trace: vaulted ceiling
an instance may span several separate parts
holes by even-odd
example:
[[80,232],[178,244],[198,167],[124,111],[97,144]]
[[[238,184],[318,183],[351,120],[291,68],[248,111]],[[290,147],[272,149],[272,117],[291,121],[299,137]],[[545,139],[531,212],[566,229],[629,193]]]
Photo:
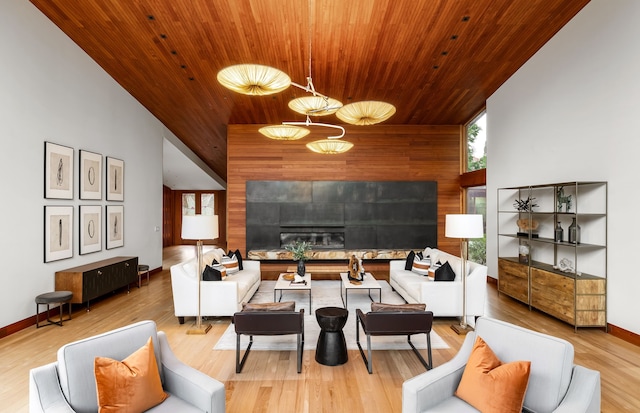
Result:
[[[464,124],[483,109],[487,98],[580,10],[589,0],[82,0],[30,0],[39,9],[219,175],[226,180],[226,132],[228,124],[279,124],[284,121],[305,121],[304,116],[291,111],[286,104],[292,99],[308,94],[294,86],[276,95],[253,97],[237,94],[221,86],[216,79],[217,72],[231,64],[256,63],[276,67],[289,75],[293,82],[305,85],[310,71],[317,91],[346,103],[364,100],[381,100],[394,104],[398,112],[385,124],[410,125]],[[321,120],[341,124],[334,114]]]

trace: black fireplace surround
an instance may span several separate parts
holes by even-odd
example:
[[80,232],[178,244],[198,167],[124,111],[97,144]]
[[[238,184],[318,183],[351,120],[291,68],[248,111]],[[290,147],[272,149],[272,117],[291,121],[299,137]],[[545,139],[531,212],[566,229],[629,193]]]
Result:
[[314,249],[413,249],[428,246],[437,247],[437,182],[433,181],[246,181],[246,250],[282,249],[293,240],[304,240],[310,242]]

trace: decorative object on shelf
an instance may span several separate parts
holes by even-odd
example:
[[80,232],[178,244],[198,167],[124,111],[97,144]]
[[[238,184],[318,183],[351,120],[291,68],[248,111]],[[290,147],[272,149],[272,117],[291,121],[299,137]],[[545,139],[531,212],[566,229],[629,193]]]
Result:
[[354,255],[352,255],[349,261],[348,272],[348,277],[349,281],[353,284],[361,284],[364,278],[365,271],[362,264],[362,260],[358,258]]
[[529,263],[530,251],[530,247],[526,242],[522,242],[519,246],[519,262],[524,264],[528,264]]
[[562,242],[563,240],[563,228],[561,227],[561,223],[562,222],[558,221],[557,222],[554,233],[554,241],[557,242]]
[[468,239],[473,238],[482,238],[484,235],[483,216],[479,214],[447,214],[445,218],[445,236],[449,238],[459,238],[461,250],[461,272],[463,296],[463,308],[461,321],[459,325],[452,325],[451,328],[458,334],[465,334],[473,329],[467,325],[466,300],[467,270],[468,248]]
[[[557,207],[557,212],[568,212],[571,211],[572,202],[571,195],[564,195],[564,186],[559,186],[556,191]],[[563,211],[563,207],[566,209]]]
[[304,261],[308,259],[307,252],[311,250],[311,244],[305,241],[295,241],[285,246],[286,250],[291,252],[293,260],[297,262],[297,274],[301,276],[305,275],[306,270]]
[[[531,235],[532,238],[537,238],[538,234],[534,232],[537,231],[539,224],[536,220],[531,219],[531,216],[526,218],[522,218],[517,220],[517,224],[519,229],[518,236],[527,236]],[[538,204],[534,203],[535,199],[534,197],[528,197],[525,199],[516,199],[513,205],[519,213],[529,213],[533,212],[533,208],[538,207]]]
[[[329,144],[329,140],[342,138],[346,132],[342,126],[311,121],[310,116],[325,116],[335,113],[338,118],[347,123],[355,125],[372,125],[389,119],[396,111],[396,107],[389,103],[378,101],[371,101],[355,102],[344,105],[338,100],[324,95],[316,91],[312,79],[312,35],[315,29],[312,14],[315,9],[314,0],[308,0],[308,40],[309,44],[308,75],[306,79],[306,86],[293,82],[289,76],[278,69],[256,64],[241,64],[228,67],[218,71],[217,78],[219,83],[231,90],[242,94],[258,96],[281,92],[292,85],[311,95],[292,99],[288,105],[291,110],[306,116],[306,122],[282,122],[282,125],[297,126],[318,126],[339,129],[343,132],[336,136],[332,136],[307,144],[308,149],[320,154],[334,154],[343,153],[354,147],[353,143],[343,141],[333,144]],[[300,130],[288,129],[284,135],[285,130],[260,128],[260,133],[272,139],[288,140],[299,139],[310,131],[304,127]]]
[[559,262],[557,266],[553,266],[554,269],[558,269],[563,272],[571,273],[575,273],[575,269],[574,266],[573,261],[567,258],[562,258]]
[[569,243],[575,244],[579,244],[580,242],[580,234],[581,230],[580,225],[578,225],[576,221],[576,217],[573,217],[572,222],[573,223],[569,226],[568,233],[568,239]]
[[218,216],[214,215],[184,215],[182,218],[182,223],[181,238],[184,239],[196,240],[196,247],[198,268],[197,272],[198,276],[198,297],[197,302],[198,308],[195,326],[187,331],[187,334],[206,334],[211,328],[210,324],[202,325],[201,308],[201,292],[202,276],[204,268],[202,247],[203,245],[203,240],[217,239],[219,235],[218,226]]

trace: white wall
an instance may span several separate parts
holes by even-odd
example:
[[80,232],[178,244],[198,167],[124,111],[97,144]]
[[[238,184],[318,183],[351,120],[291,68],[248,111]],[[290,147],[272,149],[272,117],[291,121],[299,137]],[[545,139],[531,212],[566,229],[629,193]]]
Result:
[[[154,228],[162,226],[162,124],[124,90],[76,45],[32,5],[27,0],[3,0],[0,6],[0,133],[0,173],[2,185],[0,205],[0,254],[2,265],[0,273],[0,326],[5,326],[35,315],[34,297],[42,292],[53,291],[55,271],[115,256],[125,255],[138,256],[141,262],[156,268],[162,266],[162,236]],[[78,248],[78,205],[102,205],[104,210],[105,200],[97,201],[80,201],[78,195],[78,151],[82,149],[108,156],[125,160],[124,212],[125,228],[124,247],[106,251],[104,239],[102,252],[79,256]],[[43,259],[43,211],[45,205],[74,205],[74,258],[44,264]],[[44,200],[44,140],[75,148],[74,200]]]
[[488,163],[487,178],[488,200],[487,225],[488,239],[487,252],[490,275],[497,276],[496,219],[496,187],[542,184],[575,180],[608,180],[608,322],[640,335],[640,318],[637,314],[640,291],[640,277],[637,272],[639,247],[640,221],[637,217],[640,198],[638,187],[637,163],[640,152],[640,129],[637,122],[640,98],[640,54],[638,48],[640,25],[631,23],[640,19],[640,2],[633,0],[592,0],[584,9],[495,93],[487,100]]

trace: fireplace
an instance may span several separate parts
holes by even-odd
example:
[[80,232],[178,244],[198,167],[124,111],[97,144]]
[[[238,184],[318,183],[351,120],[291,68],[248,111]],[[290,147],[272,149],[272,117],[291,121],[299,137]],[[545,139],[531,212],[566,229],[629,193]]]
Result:
[[311,245],[313,249],[344,249],[345,237],[344,230],[316,231],[298,231],[284,232],[280,232],[280,247],[283,248],[287,245],[297,241],[306,241]]

